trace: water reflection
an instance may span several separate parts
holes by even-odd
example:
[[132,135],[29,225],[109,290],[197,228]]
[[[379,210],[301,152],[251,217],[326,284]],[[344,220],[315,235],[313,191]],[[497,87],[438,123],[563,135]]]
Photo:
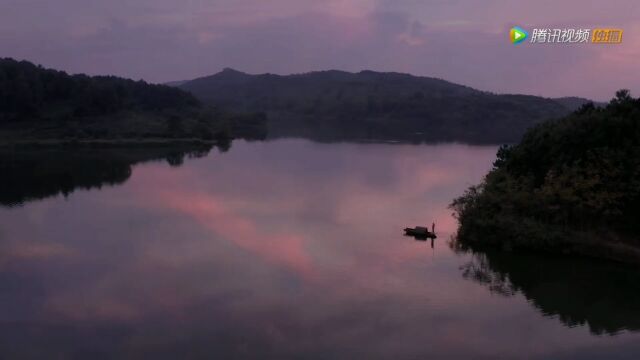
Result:
[[640,331],[640,270],[629,266],[589,259],[545,255],[519,254],[493,251],[474,253],[472,260],[462,267],[463,277],[487,286],[494,293],[509,296],[521,293],[538,309],[546,316],[556,317],[563,323],[571,327],[587,325],[592,333],[614,335],[624,330],[633,331]]
[[[494,296],[479,284],[460,278],[460,266],[470,261],[469,255],[452,252],[445,242],[457,228],[447,207],[452,198],[472,183],[476,183],[491,165],[496,149],[455,145],[419,146],[371,144],[317,144],[305,141],[278,141],[262,143],[239,142],[226,154],[187,160],[177,169],[164,162],[141,163],[132,168],[127,181],[116,186],[75,192],[66,198],[52,196],[14,208],[0,207],[0,358],[112,358],[339,359],[480,358],[570,358],[599,353],[640,355],[637,335],[628,332],[604,339],[592,336],[586,327],[568,328],[555,319],[545,319],[519,294],[510,297]],[[404,226],[437,223],[438,237],[432,251],[427,244],[402,236]]]
[[105,185],[111,186],[121,184],[128,180],[131,175],[133,165],[145,162],[165,159],[171,166],[181,166],[185,157],[198,158],[206,156],[213,146],[208,145],[171,145],[173,146],[93,149],[81,148],[38,148],[0,149],[0,205],[9,207],[21,205],[25,202],[39,200],[61,194],[66,197],[76,189],[99,189]]

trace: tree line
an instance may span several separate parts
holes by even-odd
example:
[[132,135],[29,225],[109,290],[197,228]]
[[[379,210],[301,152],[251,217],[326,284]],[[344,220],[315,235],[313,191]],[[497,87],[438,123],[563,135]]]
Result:
[[528,131],[518,145],[500,147],[493,168],[480,185],[472,187],[452,204],[460,223],[459,240],[469,243],[540,249],[559,249],[595,253],[585,247],[599,248],[602,243],[640,245],[640,223],[637,218],[640,213],[640,99],[633,99],[627,90],[620,90],[606,107],[600,109],[588,103],[572,114],[562,119],[545,122]]
[[4,137],[21,138],[25,137],[46,138],[130,138],[135,137],[225,139],[237,137],[266,137],[266,118],[259,113],[243,114],[229,113],[211,106],[205,106],[189,92],[177,88],[109,76],[70,75],[62,71],[47,69],[29,62],[6,58],[0,60],[0,130],[5,130]]

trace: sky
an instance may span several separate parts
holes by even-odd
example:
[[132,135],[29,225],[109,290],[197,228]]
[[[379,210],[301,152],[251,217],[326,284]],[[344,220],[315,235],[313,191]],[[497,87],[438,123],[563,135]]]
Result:
[[[391,71],[436,77],[496,93],[520,93],[545,96],[582,96],[601,101],[610,99],[618,88],[629,88],[635,96],[640,96],[640,3],[636,0],[587,1],[583,0],[482,0],[99,0],[0,0],[0,56],[26,60],[72,73],[110,74],[157,83],[190,79],[215,73],[227,67],[250,73],[287,74],[329,69]],[[517,25],[531,32],[532,28],[587,28],[610,27],[624,29],[623,42],[617,45],[590,44],[511,44],[508,37],[509,29]]]

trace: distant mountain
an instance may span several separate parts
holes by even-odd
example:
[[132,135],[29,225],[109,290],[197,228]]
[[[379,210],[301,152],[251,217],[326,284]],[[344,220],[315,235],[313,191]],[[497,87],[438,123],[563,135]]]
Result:
[[188,80],[183,80],[181,81],[175,81],[167,82],[163,84],[162,85],[174,87],[179,87],[188,82]]
[[327,140],[350,140],[359,139],[421,141],[458,141],[492,143],[518,141],[524,132],[533,125],[545,120],[566,115],[589,100],[574,98],[553,99],[524,95],[497,95],[434,78],[413,76],[408,74],[365,71],[354,73],[334,70],[284,76],[270,74],[252,75],[231,69],[226,69],[217,74],[182,83],[179,87],[190,92],[203,102],[214,104],[236,111],[258,111],[267,113],[269,120],[269,136],[276,137],[291,136]]
[[606,103],[598,102],[594,102],[591,100],[579,97],[562,97],[560,98],[553,98],[553,100],[559,103],[568,109],[572,111],[578,110],[581,107],[589,103],[594,103],[594,105],[598,107],[602,107],[606,106]]

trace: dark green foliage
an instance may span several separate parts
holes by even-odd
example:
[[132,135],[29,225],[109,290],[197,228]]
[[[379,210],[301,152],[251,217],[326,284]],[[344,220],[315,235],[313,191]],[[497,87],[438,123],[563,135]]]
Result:
[[48,120],[67,119],[112,114],[123,110],[138,111],[160,111],[169,109],[180,110],[199,106],[199,101],[186,92],[168,86],[147,84],[143,81],[135,81],[109,76],[90,77],[83,75],[69,75],[64,72],[46,69],[25,61],[20,62],[10,59],[0,59],[0,123],[11,121],[25,121],[37,119]]
[[185,130],[184,131],[183,119],[178,116],[174,115],[168,118],[167,135],[170,137],[174,137],[178,138],[184,136]]
[[266,138],[267,130],[267,118],[265,113],[257,113],[256,114],[238,115],[233,116],[231,120],[231,133],[235,134],[237,133],[242,134],[245,138],[253,140],[263,140]]
[[628,91],[619,91],[614,99],[603,109],[586,105],[563,119],[545,122],[528,131],[519,145],[500,148],[494,167],[482,184],[469,190],[452,204],[460,220],[459,239],[464,242],[484,244],[498,244],[504,246],[549,249],[573,247],[577,244],[614,243],[640,245],[640,119],[640,100],[631,98]]
[[10,59],[0,59],[0,141],[52,139],[84,140],[134,138],[193,138],[211,140],[216,133],[219,138],[244,137],[244,125],[235,123],[247,119],[248,137],[255,137],[256,123],[261,123],[262,137],[266,131],[266,120],[262,114],[246,114],[241,117],[221,112],[208,106],[204,106],[191,94],[174,87],[149,84],[143,81],[135,81],[109,76],[90,77],[83,75],[69,75],[60,71],[46,69],[25,61],[20,62]]
[[212,76],[198,79],[180,84],[181,88],[191,92],[203,101],[221,106],[235,111],[267,112],[270,124],[270,136],[298,136],[315,138],[320,140],[365,139],[429,141],[510,142],[518,141],[527,128],[541,121],[566,115],[586,100],[577,98],[556,100],[524,95],[498,95],[480,91],[438,79],[395,73],[379,73],[371,71],[352,73],[337,71],[328,71],[286,76],[268,74],[260,75],[250,75],[228,69]]

